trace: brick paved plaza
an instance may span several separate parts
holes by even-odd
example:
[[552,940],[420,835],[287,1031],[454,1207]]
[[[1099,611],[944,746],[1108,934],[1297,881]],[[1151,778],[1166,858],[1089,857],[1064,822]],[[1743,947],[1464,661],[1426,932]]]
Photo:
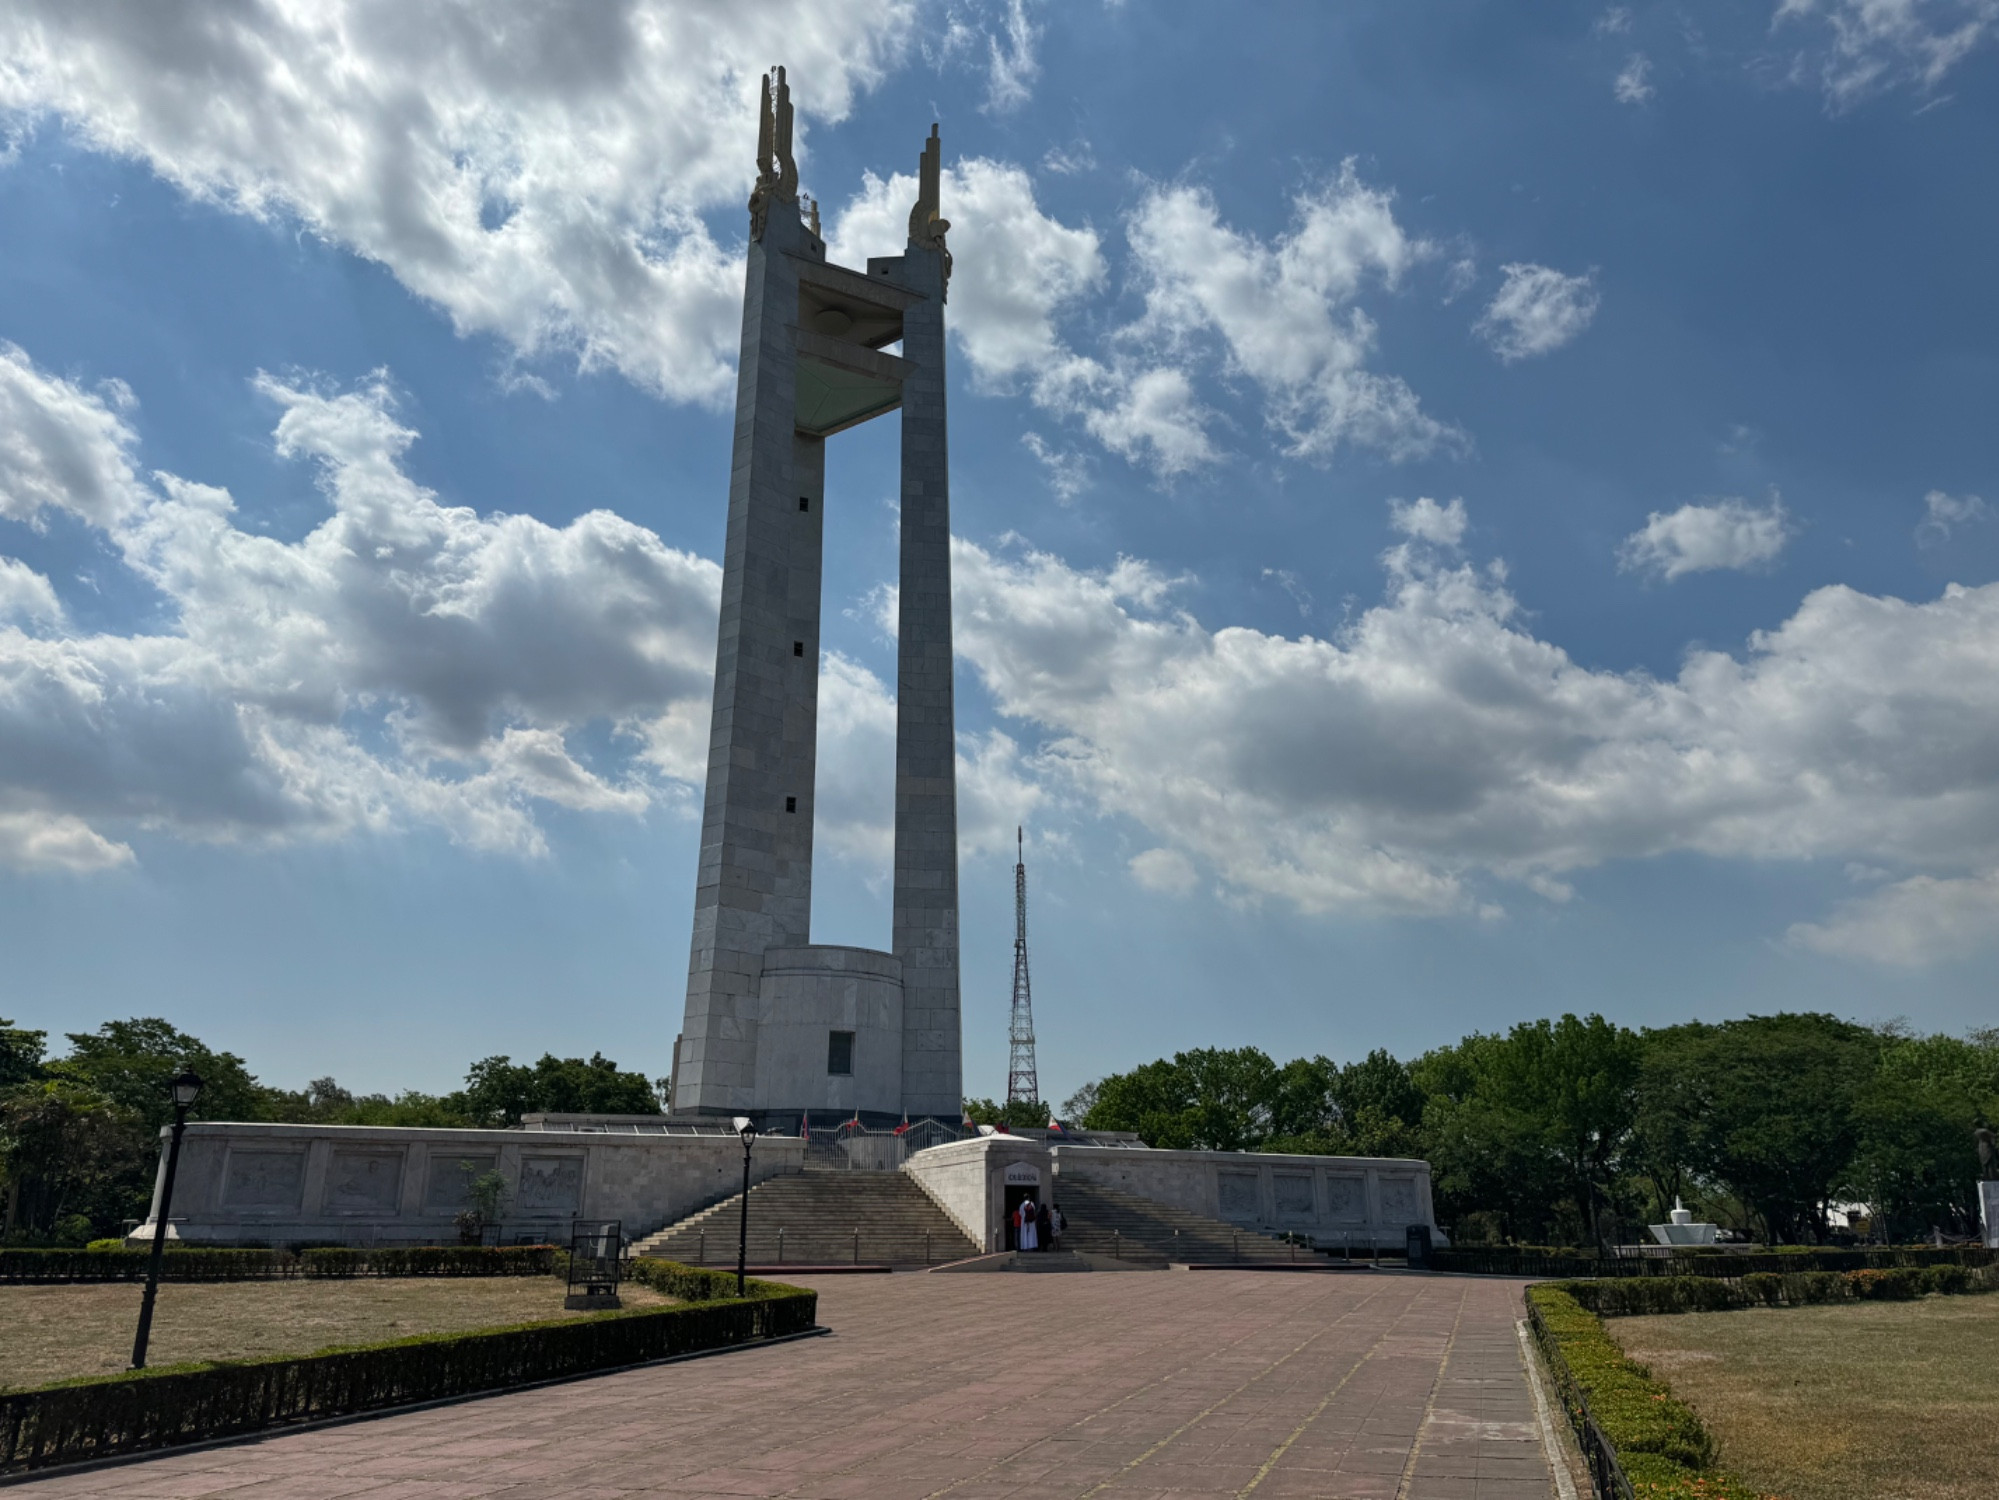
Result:
[[1520,1284],[1482,1279],[1350,1273],[1164,1272],[1068,1275],[972,1274],[818,1278],[821,1319],[834,1335],[39,1481],[23,1494],[144,1500],[225,1495],[273,1500],[762,1496],[822,1500],[997,1500],[1001,1497],[1332,1496],[1369,1500],[1549,1500],[1554,1494],[1513,1322],[1520,1314]]

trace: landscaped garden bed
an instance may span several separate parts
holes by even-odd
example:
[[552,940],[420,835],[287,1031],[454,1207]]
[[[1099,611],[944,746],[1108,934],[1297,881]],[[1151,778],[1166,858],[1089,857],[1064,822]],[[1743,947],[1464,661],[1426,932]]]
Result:
[[[1529,1319],[1603,1495],[1619,1493],[1618,1474],[1641,1500],[1752,1500],[1854,1500],[1893,1495],[1915,1500],[1971,1500],[1999,1469],[1999,1380],[1989,1355],[1999,1337],[1999,1299],[1947,1295],[1999,1289],[1999,1270],[1941,1266],[1754,1274],[1730,1282],[1702,1276],[1556,1283],[1528,1289]],[[1967,1399],[1984,1437],[1940,1462],[1934,1450],[1962,1432]],[[1957,1336],[1955,1357],[1941,1362],[1921,1330],[1928,1323]]]
[[[0,1393],[0,1473],[17,1472],[504,1389],[806,1332],[815,1325],[816,1293],[753,1279],[738,1299],[733,1277],[661,1261],[638,1261],[631,1266],[630,1281],[652,1304],[619,1311],[455,1332],[432,1332],[303,1354],[279,1353],[260,1358],[196,1361]],[[232,1285],[210,1288],[219,1294],[319,1294],[323,1289],[294,1283],[278,1287]],[[421,1286],[439,1297],[463,1290],[458,1282],[428,1280]],[[565,1256],[555,1251],[551,1269],[561,1273]],[[553,1278],[540,1285],[561,1291]]]

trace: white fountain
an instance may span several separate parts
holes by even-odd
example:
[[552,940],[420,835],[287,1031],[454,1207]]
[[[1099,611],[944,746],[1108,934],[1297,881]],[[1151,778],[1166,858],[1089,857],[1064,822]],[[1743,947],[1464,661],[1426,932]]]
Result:
[[1668,1246],[1686,1246],[1713,1245],[1717,1242],[1718,1226],[1712,1223],[1694,1223],[1691,1211],[1685,1209],[1676,1196],[1675,1204],[1669,1215],[1670,1223],[1647,1226],[1657,1243]]

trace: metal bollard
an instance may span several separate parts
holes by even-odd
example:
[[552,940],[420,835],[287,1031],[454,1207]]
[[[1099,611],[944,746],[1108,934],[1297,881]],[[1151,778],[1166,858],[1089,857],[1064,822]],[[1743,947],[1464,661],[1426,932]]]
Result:
[[858,1250],[859,1234],[858,1229],[854,1229],[852,1236],[852,1255],[853,1263],[857,1265],[859,1257]]
[[785,1262],[785,1239],[786,1231],[784,1227],[780,1227],[777,1238],[777,1263],[781,1265]]
[[1114,1255],[1114,1259],[1121,1259],[1121,1236],[1119,1230],[1113,1229]]
[[1240,1240],[1239,1231],[1232,1231],[1232,1253],[1233,1259],[1240,1261],[1241,1257],[1240,1252]]
[[932,1231],[925,1230],[925,1263],[927,1268],[932,1262]]
[[706,1238],[705,1229],[699,1231],[697,1264],[705,1266],[705,1244]]

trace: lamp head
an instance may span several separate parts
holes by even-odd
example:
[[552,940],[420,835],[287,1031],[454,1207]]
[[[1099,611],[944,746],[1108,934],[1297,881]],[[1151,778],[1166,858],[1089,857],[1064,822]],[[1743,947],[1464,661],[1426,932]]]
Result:
[[191,1107],[200,1095],[204,1081],[191,1069],[186,1069],[173,1078],[170,1085],[174,1104],[183,1109]]
[[746,1116],[736,1116],[733,1120],[734,1128],[741,1138],[746,1148],[752,1145],[758,1134],[757,1128],[753,1120]]

